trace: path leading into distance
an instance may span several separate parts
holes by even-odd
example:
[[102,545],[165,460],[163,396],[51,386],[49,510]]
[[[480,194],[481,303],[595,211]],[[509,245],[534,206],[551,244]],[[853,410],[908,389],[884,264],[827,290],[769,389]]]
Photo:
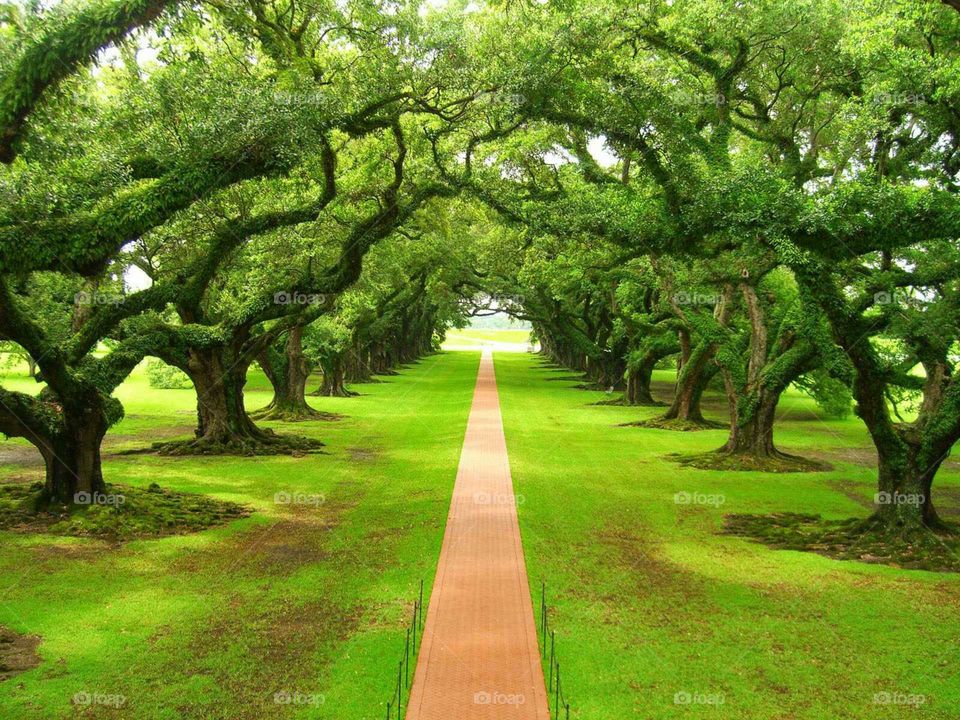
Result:
[[523,553],[491,352],[483,351],[478,376],[425,627],[406,717],[410,720],[550,720],[530,591]]

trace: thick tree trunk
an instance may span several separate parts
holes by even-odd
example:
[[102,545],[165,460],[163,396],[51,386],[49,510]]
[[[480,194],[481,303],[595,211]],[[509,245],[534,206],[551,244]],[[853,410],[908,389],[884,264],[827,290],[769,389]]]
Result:
[[919,437],[907,438],[910,432],[905,432],[895,441],[877,444],[878,456],[878,492],[875,498],[877,505],[875,516],[889,530],[899,531],[942,527],[932,499],[932,486],[934,478],[947,453],[929,458],[925,457]]
[[107,424],[101,413],[91,409],[72,418],[67,418],[66,428],[55,436],[35,443],[39,449],[44,460],[46,472],[43,496],[52,502],[71,504],[75,502],[89,503],[94,496],[106,492],[101,465],[101,445],[107,429]]
[[596,385],[603,389],[618,389],[624,387],[624,375],[626,371],[625,361],[621,357],[606,353],[605,356],[588,363],[588,374]]
[[679,374],[676,386],[674,399],[670,407],[662,417],[661,420],[677,420],[700,424],[707,424],[701,409],[701,401],[704,390],[716,371],[715,367],[712,372],[708,364],[713,354],[708,348],[699,347],[690,355]]
[[740,422],[735,396],[731,404],[731,420],[729,438],[720,451],[732,454],[747,455],[758,458],[786,457],[776,449],[774,442],[774,429],[776,410],[780,393],[760,392],[750,398],[754,411],[747,420]]
[[324,415],[310,407],[306,400],[306,384],[311,370],[303,353],[302,346],[303,326],[296,326],[288,333],[282,354],[272,350],[265,350],[258,358],[258,362],[271,384],[274,394],[270,404],[250,415],[257,419],[274,419],[291,421],[315,419]]
[[652,374],[658,359],[654,354],[646,354],[638,365],[627,368],[627,383],[624,400],[627,405],[648,406],[661,405],[652,396],[651,388]]
[[304,438],[289,438],[277,436],[271,431],[258,428],[248,415],[244,406],[244,387],[246,380],[247,363],[240,361],[229,348],[191,348],[189,352],[189,361],[182,368],[193,382],[197,396],[197,426],[194,440],[157,443],[153,446],[162,454],[271,454],[299,448],[307,449],[314,443]]
[[198,397],[197,407],[198,425],[195,435],[199,439],[212,443],[244,442],[248,440],[261,441],[265,435],[250,419],[245,410],[243,388],[245,384],[246,365],[242,368],[228,368],[218,353],[192,351],[191,370],[189,374],[195,386]]
[[358,394],[349,390],[345,387],[344,364],[343,359],[340,355],[335,358],[321,362],[323,373],[323,380],[320,388],[312,394],[317,396],[334,397],[350,397]]

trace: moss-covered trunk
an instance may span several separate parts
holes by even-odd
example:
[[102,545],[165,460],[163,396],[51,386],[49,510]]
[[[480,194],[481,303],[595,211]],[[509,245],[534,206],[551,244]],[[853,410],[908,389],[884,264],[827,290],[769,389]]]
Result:
[[706,343],[701,343],[692,353],[679,372],[676,385],[674,398],[671,405],[662,417],[662,420],[674,420],[700,424],[706,424],[701,407],[702,394],[718,368],[710,364],[714,354],[714,348]]
[[303,338],[304,326],[293,326],[288,333],[281,349],[270,347],[258,355],[258,362],[271,384],[273,391],[273,398],[268,405],[252,414],[255,419],[275,419],[289,421],[306,420],[322,415],[309,406],[306,400],[306,386],[311,368],[303,352]]
[[84,502],[82,495],[89,497],[96,493],[104,493],[106,489],[102,473],[101,460],[101,445],[109,424],[95,403],[84,409],[71,411],[64,409],[64,427],[52,436],[36,442],[45,463],[44,497],[52,502],[69,504],[76,501]]
[[345,388],[345,366],[343,354],[338,354],[321,360],[321,366],[323,373],[323,380],[320,388],[312,394],[319,396],[332,397],[350,397],[357,394]]

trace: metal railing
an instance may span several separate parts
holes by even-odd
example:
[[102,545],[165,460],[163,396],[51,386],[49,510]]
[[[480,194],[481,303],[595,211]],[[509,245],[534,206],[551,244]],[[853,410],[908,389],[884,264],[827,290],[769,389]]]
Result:
[[548,709],[550,713],[551,720],[569,720],[570,714],[570,706],[565,697],[562,684],[559,662],[556,651],[556,632],[550,628],[546,595],[545,580],[542,584],[540,615],[541,650],[543,660],[548,662],[548,667],[545,671],[545,677],[547,681],[548,699]]
[[[392,697],[386,704],[386,720],[403,720],[405,715],[404,696],[405,691],[409,690],[411,679],[411,665],[416,666],[418,632],[422,638],[423,618],[423,580],[420,580],[419,597],[414,603],[412,618],[406,630],[406,637],[403,655],[400,661],[397,676],[397,682]],[[409,701],[409,693],[407,693],[407,701]]]

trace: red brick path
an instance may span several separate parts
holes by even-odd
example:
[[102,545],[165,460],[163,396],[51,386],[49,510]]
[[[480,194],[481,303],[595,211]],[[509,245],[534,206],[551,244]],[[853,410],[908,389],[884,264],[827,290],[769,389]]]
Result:
[[537,640],[536,629],[523,553],[504,436],[491,352],[485,349],[481,362],[426,622],[408,707],[408,720],[550,720]]

